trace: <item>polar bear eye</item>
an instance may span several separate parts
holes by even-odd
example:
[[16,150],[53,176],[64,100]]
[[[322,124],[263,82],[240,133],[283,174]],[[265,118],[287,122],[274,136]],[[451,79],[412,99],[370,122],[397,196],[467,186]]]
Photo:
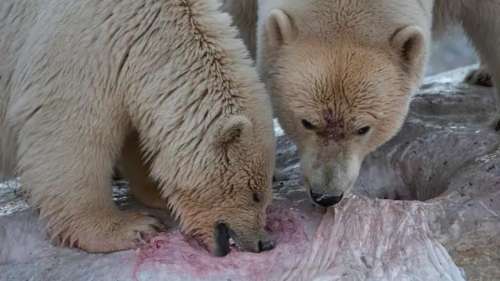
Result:
[[304,119],[301,120],[303,127],[304,125],[304,128],[308,130],[312,130],[316,129],[316,126],[315,126],[310,122]]
[[357,131],[358,135],[366,135],[371,129],[371,127],[370,126],[366,126],[362,128]]

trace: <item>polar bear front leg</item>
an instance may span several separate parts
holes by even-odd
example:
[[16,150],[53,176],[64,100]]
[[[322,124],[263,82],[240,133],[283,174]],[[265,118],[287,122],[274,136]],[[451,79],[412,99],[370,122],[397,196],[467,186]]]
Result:
[[497,16],[500,14],[500,6],[497,1],[469,1],[464,2],[463,23],[464,29],[472,41],[478,52],[480,57],[487,65],[492,78],[493,83],[496,87],[497,97],[497,113],[493,123],[495,130],[500,131],[500,91],[498,88],[500,85],[500,17]]
[[156,219],[138,212],[127,212],[119,210],[112,200],[111,180],[115,159],[119,154],[124,137],[124,121],[91,104],[84,106],[64,104],[59,106],[43,106],[36,110],[20,132],[19,154],[22,185],[26,190],[33,207],[40,211],[40,218],[45,224],[50,238],[61,245],[81,248],[89,252],[108,252],[129,249],[139,246],[145,238],[155,234],[161,226]]

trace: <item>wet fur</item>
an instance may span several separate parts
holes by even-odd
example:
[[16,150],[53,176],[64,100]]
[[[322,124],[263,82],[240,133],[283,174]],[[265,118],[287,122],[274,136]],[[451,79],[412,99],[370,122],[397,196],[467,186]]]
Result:
[[[116,251],[138,246],[144,237],[155,233],[161,227],[156,219],[140,213],[119,211],[113,203],[111,193],[111,178],[116,161],[123,158],[144,161],[129,164],[145,171],[123,175],[131,178],[135,195],[149,192],[154,188],[137,186],[145,182],[154,182],[167,207],[179,218],[183,231],[197,237],[210,248],[214,248],[214,225],[221,220],[227,222],[239,236],[244,249],[254,250],[258,241],[262,238],[266,207],[270,200],[270,184],[274,158],[274,143],[270,102],[257,76],[245,47],[230,24],[229,16],[219,12],[217,0],[114,1],[80,0],[67,1],[49,0],[8,0],[0,2],[0,50],[2,57],[0,64],[0,116],[2,168],[17,166],[23,188],[28,192],[30,204],[39,210],[50,237],[62,244],[79,247],[92,252]],[[256,204],[251,198],[257,193],[262,200]],[[6,127],[15,129],[7,135],[3,134]],[[132,147],[124,145],[127,138],[131,138]],[[15,161],[9,154],[16,151]]]

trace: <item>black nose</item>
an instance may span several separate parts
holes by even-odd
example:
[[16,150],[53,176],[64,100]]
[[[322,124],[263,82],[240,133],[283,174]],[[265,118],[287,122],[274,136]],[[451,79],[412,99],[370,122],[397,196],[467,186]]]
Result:
[[258,242],[259,253],[260,252],[272,250],[275,246],[275,243],[271,240],[262,240]]
[[315,193],[311,191],[311,197],[314,202],[319,205],[323,207],[330,207],[337,204],[342,200],[343,196],[343,194],[339,196],[331,196],[327,194],[321,194]]

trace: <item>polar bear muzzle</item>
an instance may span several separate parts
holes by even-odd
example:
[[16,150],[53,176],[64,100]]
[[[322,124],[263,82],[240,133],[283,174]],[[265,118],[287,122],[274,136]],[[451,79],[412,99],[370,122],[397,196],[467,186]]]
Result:
[[249,241],[248,237],[245,237],[246,242],[243,242],[240,236],[235,233],[226,223],[220,222],[215,225],[214,233],[215,247],[213,253],[214,256],[223,257],[227,255],[230,251],[230,244],[229,240],[232,238],[235,242],[237,247],[241,249],[241,250],[258,253],[271,250],[275,247],[275,242],[272,240],[267,238],[267,234],[261,234],[253,236],[253,241]]

